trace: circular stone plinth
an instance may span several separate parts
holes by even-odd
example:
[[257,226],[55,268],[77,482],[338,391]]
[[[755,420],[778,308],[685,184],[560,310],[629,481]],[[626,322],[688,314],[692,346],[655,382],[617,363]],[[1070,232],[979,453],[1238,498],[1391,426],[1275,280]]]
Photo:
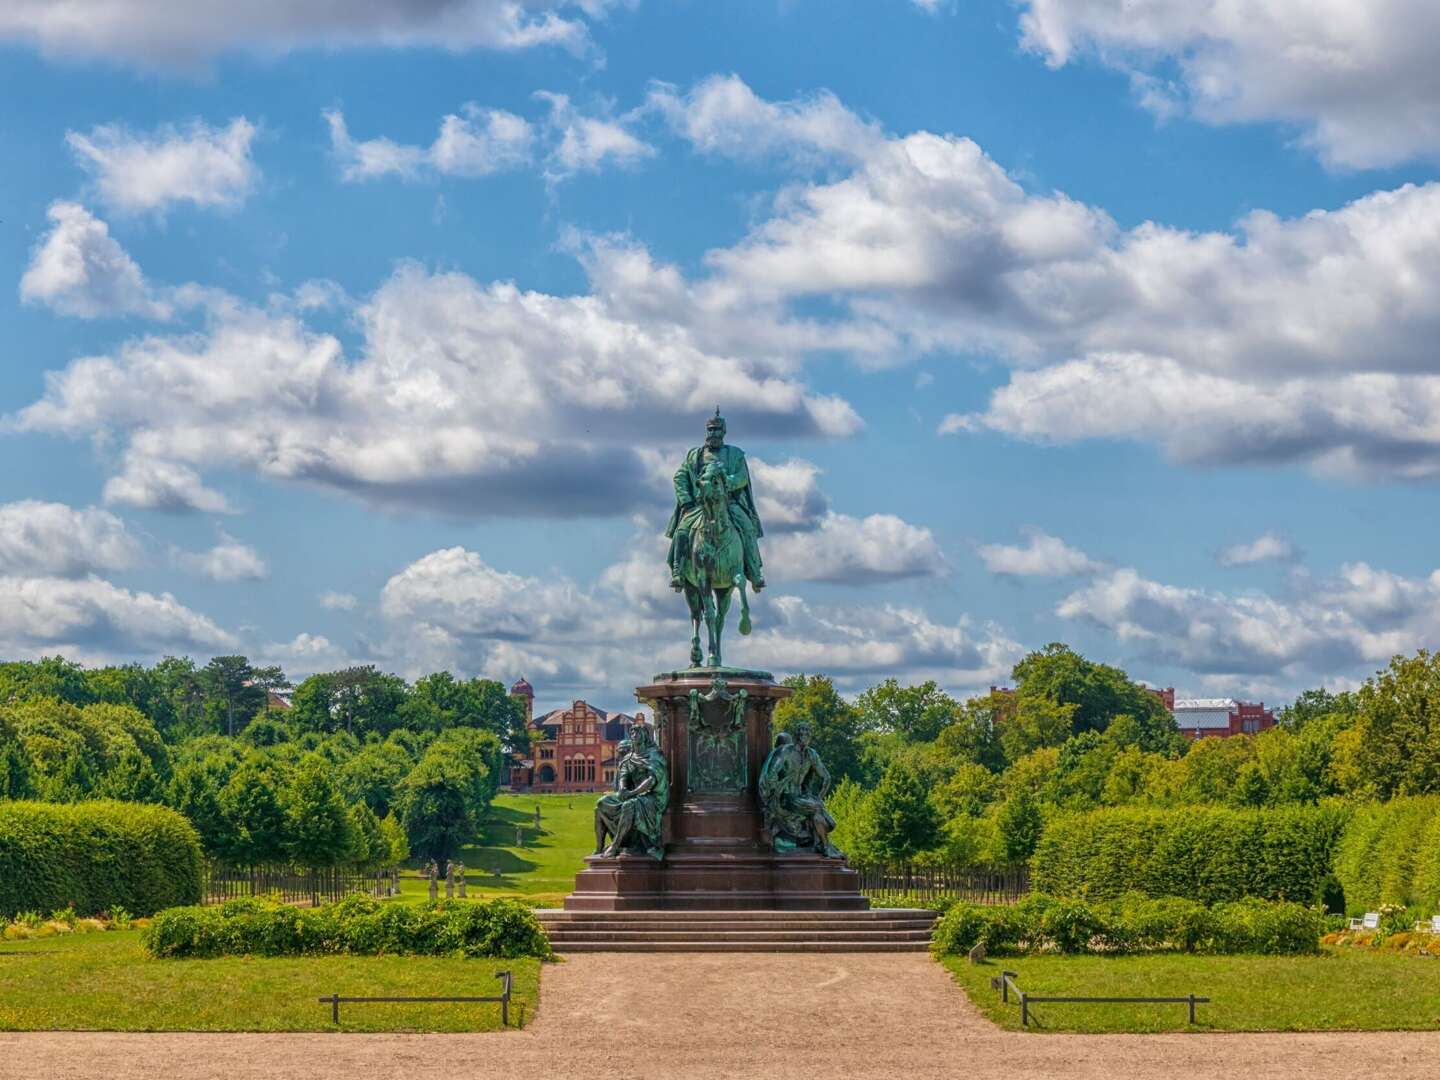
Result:
[[764,670],[738,668],[726,666],[698,666],[655,673],[651,678],[655,683],[694,679],[712,679],[716,674],[726,678],[749,679],[774,682],[773,674]]

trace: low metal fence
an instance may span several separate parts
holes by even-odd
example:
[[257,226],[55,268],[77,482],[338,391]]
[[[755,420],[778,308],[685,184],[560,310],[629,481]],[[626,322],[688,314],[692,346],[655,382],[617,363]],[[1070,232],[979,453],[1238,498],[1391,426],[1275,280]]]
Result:
[[1021,989],[1014,981],[1018,973],[1003,970],[1000,975],[991,978],[991,987],[1001,992],[1003,1002],[1008,1003],[1012,990],[1017,997],[1021,1010],[1022,1026],[1030,1026],[1030,1006],[1037,1003],[1079,1003],[1170,1004],[1186,1004],[1188,1008],[1188,1023],[1196,1024],[1196,1005],[1210,1002],[1210,998],[1194,995],[1164,997],[1116,996],[1037,996]]
[[221,862],[210,862],[204,868],[202,884],[203,903],[212,904],[243,897],[276,896],[285,903],[314,904],[333,902],[355,892],[367,892],[377,896],[389,895],[394,877],[392,871],[369,872],[350,867],[309,868],[280,864],[238,866]]
[[911,902],[951,899],[983,904],[1007,904],[1015,902],[1030,891],[1029,871],[1025,867],[985,869],[899,863],[860,865],[855,867],[860,876],[860,891],[871,898],[901,894]]
[[343,996],[335,994],[319,998],[319,1003],[332,1005],[332,1023],[338,1026],[340,1022],[340,1005],[346,1003],[431,1003],[435,1002],[500,1003],[502,1026],[509,1026],[509,1006],[512,990],[512,975],[508,970],[496,974],[502,982],[502,993],[497,996]]

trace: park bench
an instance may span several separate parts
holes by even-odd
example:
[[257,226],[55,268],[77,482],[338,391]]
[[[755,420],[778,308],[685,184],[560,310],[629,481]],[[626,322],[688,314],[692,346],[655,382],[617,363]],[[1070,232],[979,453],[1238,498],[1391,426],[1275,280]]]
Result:
[[1433,935],[1440,935],[1440,915],[1432,915],[1428,922],[1421,920],[1417,921],[1414,925],[1414,932],[1419,933],[1427,933]]
[[343,1003],[451,1003],[455,1002],[472,1003],[492,1002],[501,1004],[501,1026],[509,1026],[509,1004],[512,993],[512,976],[510,971],[498,972],[496,977],[502,981],[503,987],[499,996],[342,996],[337,993],[317,999],[322,1004],[329,1004],[332,1009],[332,1023],[338,1025],[340,1021],[339,1006]]
[[1349,924],[1349,929],[1354,930],[1362,930],[1369,931],[1378,930],[1379,926],[1380,914],[1377,912],[1366,912],[1362,918],[1351,918]]

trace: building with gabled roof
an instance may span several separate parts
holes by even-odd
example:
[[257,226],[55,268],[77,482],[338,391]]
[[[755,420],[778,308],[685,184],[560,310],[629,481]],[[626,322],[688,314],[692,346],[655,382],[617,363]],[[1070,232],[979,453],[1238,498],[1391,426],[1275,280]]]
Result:
[[642,721],[642,715],[607,711],[580,700],[537,717],[533,715],[534,689],[528,681],[522,678],[512,685],[510,694],[522,700],[531,737],[530,754],[515,756],[511,763],[508,787],[516,791],[570,793],[610,790],[614,782],[617,746],[631,725]]

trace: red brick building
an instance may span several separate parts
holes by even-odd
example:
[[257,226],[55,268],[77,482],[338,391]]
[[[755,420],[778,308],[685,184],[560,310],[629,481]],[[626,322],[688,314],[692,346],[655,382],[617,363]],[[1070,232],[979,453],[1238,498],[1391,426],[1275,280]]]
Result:
[[1225,737],[1243,734],[1255,734],[1275,726],[1276,720],[1273,711],[1266,708],[1263,703],[1247,703],[1228,698],[1174,700],[1172,711],[1181,734],[1191,739],[1210,737]]
[[[1174,688],[1144,687],[1158,697],[1175,718],[1180,733],[1191,739],[1259,733],[1276,725],[1275,714],[1261,703],[1247,703],[1228,698],[1200,699],[1176,699]],[[1014,689],[991,686],[991,695],[1014,695]]]
[[516,756],[511,763],[509,786],[516,791],[568,793],[605,791],[613,786],[617,745],[630,725],[641,719],[641,714],[632,715],[600,709],[578,699],[569,706],[553,710],[539,717],[533,715],[534,689],[522,676],[510,689],[511,695],[522,700],[532,737],[530,757]]

